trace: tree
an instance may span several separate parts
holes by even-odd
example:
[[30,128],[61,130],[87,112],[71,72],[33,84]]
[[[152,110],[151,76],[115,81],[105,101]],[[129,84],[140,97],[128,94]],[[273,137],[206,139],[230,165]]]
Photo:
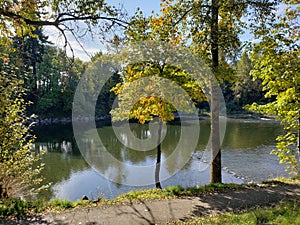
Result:
[[41,28],[36,28],[31,35],[27,34],[23,36],[17,36],[13,37],[13,46],[15,50],[10,56],[10,60],[20,67],[20,74],[23,70],[25,74],[26,72],[26,76],[19,74],[19,78],[25,80],[24,84],[28,90],[26,100],[35,103],[37,99],[38,95],[38,89],[37,68],[37,64],[42,62],[44,51],[45,45],[49,43],[46,36],[43,33]]
[[[161,188],[161,185],[159,175],[161,164],[161,156],[162,150],[161,145],[162,125],[170,121],[174,120],[174,112],[180,111],[189,113],[193,113],[192,107],[191,107],[186,95],[178,89],[179,86],[186,90],[191,95],[190,100],[201,101],[205,98],[203,93],[199,95],[199,91],[193,93],[193,90],[200,90],[200,86],[196,81],[192,79],[190,75],[172,65],[166,63],[162,63],[163,59],[161,58],[161,63],[149,60],[140,63],[127,65],[124,69],[122,74],[123,80],[112,89],[118,96],[118,106],[110,112],[113,117],[113,121],[133,119],[137,119],[142,124],[151,121],[158,116],[157,157],[155,173],[155,182],[156,188]],[[174,81],[173,85],[171,85],[166,81]],[[168,90],[172,87],[172,91]]]
[[45,46],[45,53],[43,57],[41,62],[37,64],[37,94],[35,103],[30,111],[32,113],[34,113],[42,117],[52,117],[70,116],[72,107],[73,96],[80,77],[85,71],[85,67],[84,63],[80,60],[71,58],[66,55],[66,52],[53,46]]
[[240,109],[247,104],[250,104],[254,102],[261,102],[263,99],[263,94],[262,90],[261,81],[260,79],[253,80],[253,78],[250,74],[250,73],[253,68],[252,63],[249,57],[247,52],[244,52],[239,60],[236,65],[236,79],[232,86],[232,89],[234,93],[234,100]]
[[[169,57],[168,52],[164,47],[172,49],[172,46],[176,46],[180,42],[181,38],[176,29],[172,28],[168,22],[162,18],[150,17],[145,19],[141,11],[137,11],[136,15],[132,19],[125,33],[125,43],[141,54],[143,61],[136,63],[129,63],[121,72],[123,80],[112,89],[118,97],[118,106],[110,112],[113,117],[113,121],[133,119],[137,119],[141,125],[158,117],[157,156],[155,174],[155,182],[156,188],[161,188],[160,178],[159,177],[161,163],[162,145],[161,147],[162,126],[168,122],[174,120],[174,113],[179,111],[191,113],[191,108],[187,106],[187,102],[192,101],[196,104],[206,99],[199,84],[192,76],[182,69],[168,63]],[[187,100],[187,96],[178,89],[179,86],[189,94],[189,100]],[[163,41],[168,44],[159,46],[154,43]],[[130,54],[126,53],[125,58],[131,58]],[[164,80],[173,81],[173,85]],[[169,55],[175,54],[179,52],[173,52]],[[137,54],[137,58],[140,55],[134,52],[133,55]],[[140,46],[140,42],[145,43]],[[133,61],[137,61],[136,57]]]
[[[25,89],[24,99],[31,102],[33,104],[27,105],[27,114],[37,114],[40,118],[70,116],[71,112],[73,96],[80,77],[84,72],[85,66],[81,60],[68,57],[65,51],[54,46],[42,44],[40,39],[35,38],[28,35],[21,37],[14,37],[14,41],[13,45],[15,49],[12,53],[9,54],[10,63],[15,65],[19,68],[17,78],[24,80],[23,86]],[[43,37],[42,33],[38,34]],[[36,33],[38,29],[33,32]]]
[[262,113],[274,116],[280,121],[286,133],[277,137],[277,149],[271,152],[277,155],[282,163],[286,164],[286,169],[292,174],[296,175],[300,173],[300,163],[299,159],[300,151],[300,79],[299,47],[300,33],[299,24],[299,4],[295,1],[284,1],[288,5],[283,14],[278,16],[274,21],[262,30],[255,32],[261,41],[254,46],[254,50],[252,55],[252,59],[254,63],[254,68],[250,73],[256,78],[262,80],[262,85],[265,92],[265,97],[271,99],[269,103],[260,105],[256,103],[252,104],[249,109]]
[[[163,0],[161,4],[162,8],[162,13],[161,17],[168,21],[168,24],[172,24],[172,27],[179,27],[180,33],[185,41],[183,44],[190,47],[193,51],[197,53],[210,65],[212,70],[215,75],[221,82],[227,78],[223,74],[223,69],[220,63],[220,52],[227,60],[231,58],[240,46],[239,34],[242,34],[242,29],[246,27],[246,23],[241,20],[242,16],[248,16],[251,26],[258,28],[264,25],[268,17],[272,18],[272,11],[276,5],[276,1],[249,0],[227,1],[219,0],[203,1]],[[215,183],[222,182],[221,169],[221,152],[219,128],[219,105],[218,98],[221,93],[216,92],[218,84],[212,82],[211,86],[212,94],[210,102],[211,114],[211,177],[210,182]]]
[[[110,115],[110,111],[112,110],[113,104],[116,97],[115,93],[110,90],[116,85],[116,84],[121,82],[121,79],[118,73],[118,71],[114,71],[112,76],[106,81],[99,94],[98,93],[98,97],[96,105],[96,111],[95,113],[96,117],[106,117]],[[92,58],[92,63],[97,63],[98,61],[102,61],[105,57],[105,56],[101,51],[94,56]],[[112,49],[107,51],[113,51],[118,48],[116,47],[118,46],[113,43],[112,44]],[[95,81],[96,83],[92,82],[91,86],[93,85],[97,85],[97,81]],[[99,74],[91,74],[91,78],[92,76],[96,76]],[[117,36],[115,36],[115,38],[117,42]]]
[[39,185],[43,179],[40,175],[40,172],[44,166],[40,161],[41,154],[37,152],[35,153],[31,150],[34,137],[30,135],[30,131],[31,125],[26,125],[29,121],[25,114],[25,103],[23,99],[24,89],[22,85],[23,80],[17,79],[15,75],[17,69],[10,65],[8,59],[4,57],[4,61],[1,61],[0,88],[0,113],[1,117],[0,122],[0,198],[7,197],[25,196],[29,194],[34,194],[34,190],[39,191],[42,187],[36,189],[36,185]]

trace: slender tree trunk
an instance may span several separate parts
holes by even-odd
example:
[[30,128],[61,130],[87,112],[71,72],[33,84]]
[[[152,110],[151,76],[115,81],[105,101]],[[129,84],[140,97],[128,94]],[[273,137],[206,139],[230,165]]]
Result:
[[3,198],[3,191],[1,179],[0,181],[0,199]]
[[[211,82],[211,155],[212,159],[211,160],[210,183],[222,183],[221,164],[221,149],[220,145],[219,122],[219,95],[218,84]],[[212,0],[211,17],[211,43],[212,65],[212,69],[215,75],[217,73],[219,64],[219,39],[218,24],[219,4],[219,0]]]
[[298,124],[298,147],[297,145],[298,150],[299,162],[300,160],[300,115],[299,113]]
[[37,83],[37,75],[36,62],[32,62],[33,74],[33,92],[36,98],[37,94],[37,88],[38,90]]
[[157,158],[155,172],[155,182],[156,188],[162,189],[159,176],[161,164],[161,141],[162,125],[162,121],[160,117],[159,119],[159,127],[158,131],[157,154]]

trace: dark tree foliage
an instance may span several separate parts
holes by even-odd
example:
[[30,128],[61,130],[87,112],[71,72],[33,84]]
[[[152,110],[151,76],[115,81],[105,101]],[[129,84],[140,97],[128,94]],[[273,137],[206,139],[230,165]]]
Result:
[[23,36],[15,36],[13,39],[13,47],[15,50],[11,55],[11,59],[20,69],[19,78],[24,80],[27,91],[27,95],[25,100],[30,101],[36,103],[38,96],[38,86],[37,67],[38,63],[42,62],[45,51],[45,45],[49,43],[41,28],[36,28],[31,34],[27,34]]

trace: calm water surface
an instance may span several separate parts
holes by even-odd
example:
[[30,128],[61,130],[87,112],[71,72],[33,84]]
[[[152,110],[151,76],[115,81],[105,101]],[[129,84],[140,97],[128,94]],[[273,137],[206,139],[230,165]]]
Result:
[[[40,196],[48,200],[56,198],[74,200],[80,199],[84,194],[95,200],[100,194],[109,199],[113,198],[122,193],[135,189],[154,188],[154,174],[145,175],[141,169],[140,176],[133,175],[127,167],[132,165],[139,166],[155,165],[156,159],[156,149],[145,151],[137,151],[125,147],[117,138],[109,122],[100,122],[98,126],[98,134],[107,151],[115,158],[123,162],[125,166],[121,167],[117,164],[106,163],[104,158],[99,161],[99,165],[90,166],[83,157],[76,144],[71,125],[65,125],[45,126],[36,128],[37,140],[34,148],[47,151],[42,160],[46,164],[44,172],[47,181],[53,183],[48,191],[42,192]],[[223,181],[229,183],[258,182],[278,176],[287,176],[282,165],[278,163],[277,157],[269,154],[270,150],[275,147],[275,137],[282,133],[281,126],[273,121],[229,119],[222,147]],[[178,154],[175,161],[163,163],[173,152],[177,145],[181,134],[180,123],[169,124],[164,131],[165,137],[162,143],[162,158],[161,177],[173,175],[161,183],[163,187],[174,185],[188,186],[203,185],[209,183],[209,168],[210,152],[205,150],[209,139],[210,125],[208,120],[202,120],[201,123],[199,140],[193,155],[187,155],[183,148]],[[131,129],[136,137],[143,139],[150,135],[147,125],[131,124]],[[86,130],[87,142],[86,148],[92,152],[102,153],[93,141],[94,137],[88,136],[90,131]],[[153,183],[145,186],[134,186],[122,185],[130,180],[143,183],[144,179],[153,179]],[[181,170],[176,173],[181,160],[188,158],[190,159]],[[109,181],[102,174],[113,176],[116,182]]]

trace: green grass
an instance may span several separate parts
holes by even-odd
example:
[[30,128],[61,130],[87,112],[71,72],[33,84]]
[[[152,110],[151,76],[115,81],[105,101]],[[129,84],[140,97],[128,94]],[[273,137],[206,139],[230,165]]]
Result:
[[131,202],[137,201],[154,200],[172,199],[176,198],[194,196],[198,196],[205,193],[221,191],[226,190],[231,190],[245,186],[254,186],[247,184],[248,185],[228,184],[211,184],[203,186],[197,187],[183,188],[180,186],[172,186],[162,189],[156,189],[138,190],[123,194],[112,200],[107,200],[101,199],[102,203],[113,204]]
[[[171,186],[164,189],[158,189],[138,190],[123,194],[112,200],[107,200],[100,196],[96,203],[89,201],[82,200],[73,202],[68,200],[55,200],[48,202],[42,200],[32,201],[23,201],[17,198],[0,199],[0,216],[5,216],[21,214],[32,213],[38,213],[43,211],[52,210],[60,211],[61,210],[73,208],[81,206],[105,204],[112,204],[127,203],[144,201],[149,200],[158,200],[171,199],[183,197],[190,197],[199,196],[206,193],[223,191],[228,190],[232,190],[244,187],[255,186],[257,185],[253,184],[244,184],[240,185],[236,184],[210,184],[204,186],[187,188],[183,188],[179,186]],[[265,181],[265,185],[282,184],[295,182],[299,182],[299,176],[298,178],[288,179],[278,179],[274,181],[266,182]]]
[[262,207],[250,210],[247,210],[247,212],[231,213],[227,213],[206,217],[197,217],[189,219],[185,221],[179,221],[167,224],[171,224],[194,225],[194,224],[201,225],[224,225],[228,224],[233,225],[253,225],[264,224],[289,225],[296,224],[294,225],[300,224],[300,203],[299,199],[294,201],[280,203],[275,206],[271,207]]
[[43,200],[29,201],[24,201],[18,198],[8,198],[6,199],[1,199],[0,202],[0,217],[14,215],[32,213],[39,213],[48,210],[53,210],[60,211],[65,209],[74,208],[80,206],[85,206],[93,204],[91,203],[93,202],[81,200],[73,202],[68,200],[59,200],[57,199],[50,202],[47,202]]
[[232,184],[214,183],[216,184],[211,184],[198,187],[192,187],[184,189],[180,192],[178,193],[180,197],[181,196],[198,196],[206,193],[217,192],[227,190],[232,190],[248,186],[256,186],[253,184]]
[[[158,189],[138,190],[123,194],[112,200],[106,200],[100,196],[98,200],[97,204],[111,204],[126,203],[143,201],[150,200],[158,200],[171,199],[178,198],[184,196],[197,196],[203,193],[223,190],[228,189],[237,188],[241,186],[236,184],[212,184],[193,188],[183,188],[179,186],[174,186],[168,187],[164,189]],[[23,213],[38,213],[47,210],[54,210],[58,211],[66,209],[73,208],[80,206],[92,205],[93,203],[90,201],[77,201],[73,202],[68,200],[59,200],[57,199],[50,202],[46,202],[42,200],[32,201],[24,201],[20,199],[16,198],[9,198],[0,200],[0,216],[4,216],[15,215]]]
[[22,213],[31,211],[36,213],[40,212],[44,210],[46,204],[45,202],[41,200],[33,201],[24,201],[18,198],[8,198],[6,199],[1,199],[0,202],[0,216],[5,216],[14,215]]

